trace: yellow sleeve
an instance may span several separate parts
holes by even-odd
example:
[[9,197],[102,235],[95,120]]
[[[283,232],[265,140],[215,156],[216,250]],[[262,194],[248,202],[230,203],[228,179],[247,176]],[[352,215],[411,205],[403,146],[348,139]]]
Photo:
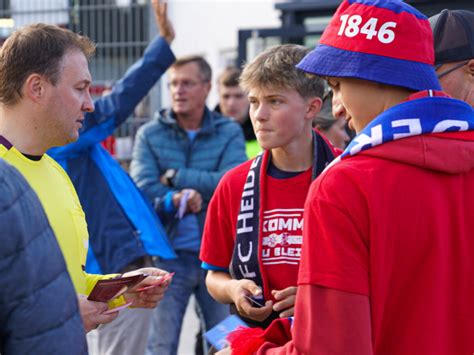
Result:
[[[86,294],[89,295],[92,290],[97,282],[97,281],[106,279],[110,279],[118,276],[121,274],[105,274],[107,275],[92,274],[84,273],[86,280]],[[126,303],[124,296],[120,296],[108,302],[109,309],[115,308],[120,306]]]

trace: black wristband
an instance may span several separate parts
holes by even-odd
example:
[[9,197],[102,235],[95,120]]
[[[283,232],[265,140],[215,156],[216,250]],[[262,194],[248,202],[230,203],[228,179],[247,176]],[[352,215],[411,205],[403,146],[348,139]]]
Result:
[[175,169],[169,169],[165,172],[165,176],[168,186],[173,187],[174,187],[174,180],[176,176],[177,172],[177,170]]

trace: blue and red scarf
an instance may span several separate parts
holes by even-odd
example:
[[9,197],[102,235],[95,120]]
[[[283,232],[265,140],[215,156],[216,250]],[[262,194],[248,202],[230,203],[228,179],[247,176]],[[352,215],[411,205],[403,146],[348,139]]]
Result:
[[369,123],[350,143],[341,155],[331,163],[328,167],[333,165],[341,160],[357,154],[360,152],[391,141],[413,136],[434,133],[465,131],[474,130],[474,122],[473,109],[465,102],[451,98],[442,92],[427,90],[410,95],[407,101],[393,107],[383,112]]

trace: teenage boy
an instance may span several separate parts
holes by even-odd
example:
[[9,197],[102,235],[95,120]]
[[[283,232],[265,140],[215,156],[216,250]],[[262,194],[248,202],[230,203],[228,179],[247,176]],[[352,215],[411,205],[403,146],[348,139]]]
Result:
[[217,83],[218,84],[219,104],[215,107],[215,111],[231,118],[241,126],[246,143],[246,152],[248,158],[254,158],[261,150],[256,139],[256,138],[249,115],[249,103],[245,93],[239,84],[239,79],[242,71],[238,68],[232,66],[227,68],[219,75]]
[[[452,354],[471,353],[474,346],[472,334],[474,262],[470,253],[474,248],[472,211],[474,207],[474,114],[471,107],[436,90],[440,89],[433,66],[434,58],[431,31],[426,17],[404,2],[380,0],[344,0],[321,38],[320,44],[297,65],[306,72],[326,77],[335,94],[339,94],[350,126],[358,133],[344,152],[311,186],[305,208],[304,239],[294,321],[291,331],[294,339],[279,349],[271,349],[277,341],[270,337],[273,330],[290,332],[289,321],[278,321],[267,330],[266,343],[250,352],[281,354]],[[239,349],[239,341],[235,338],[232,347]]]
[[[312,121],[321,109],[324,88],[322,80],[309,78],[294,66],[309,52],[306,48],[296,45],[283,45],[269,49],[258,56],[244,68],[241,78],[241,86],[248,95],[251,121],[263,153],[231,170],[221,180],[210,203],[203,236],[203,244],[200,255],[204,268],[209,270],[206,281],[209,292],[217,301],[228,304],[251,325],[267,326],[274,318],[292,316],[297,289],[296,284],[301,252],[304,203],[311,181],[317,177],[334,157],[332,150],[320,135],[312,131]],[[261,304],[260,308],[250,298]]]

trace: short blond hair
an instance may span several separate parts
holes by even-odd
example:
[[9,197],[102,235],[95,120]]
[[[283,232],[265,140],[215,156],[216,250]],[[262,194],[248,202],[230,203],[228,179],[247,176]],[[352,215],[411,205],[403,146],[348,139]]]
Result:
[[270,48],[261,53],[252,61],[244,66],[240,79],[240,84],[243,90],[247,92],[253,88],[290,88],[296,90],[303,98],[316,97],[322,98],[324,91],[324,83],[322,78],[308,75],[295,67],[310,50],[303,46],[292,44],[285,44]]

